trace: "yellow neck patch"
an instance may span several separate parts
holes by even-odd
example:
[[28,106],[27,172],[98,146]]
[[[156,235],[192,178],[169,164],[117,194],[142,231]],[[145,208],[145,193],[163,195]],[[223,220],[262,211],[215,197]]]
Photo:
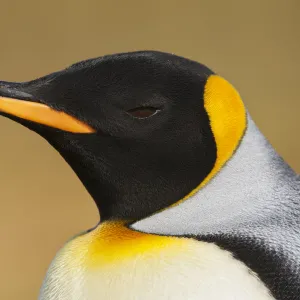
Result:
[[246,110],[239,94],[229,82],[217,75],[211,75],[208,79],[205,87],[204,98],[204,106],[209,117],[211,128],[215,139],[217,151],[217,156],[215,164],[213,168],[206,178],[202,181],[200,185],[198,186],[186,196],[171,206],[175,206],[193,195],[210,181],[220,170],[232,156],[239,144],[244,134],[247,125]]
[[[91,268],[118,263],[131,258],[136,259],[136,257],[144,257],[156,255],[162,250],[167,249],[170,254],[176,254],[183,247],[183,239],[177,238],[154,235],[135,231],[127,228],[125,222],[121,221],[108,221],[101,224],[95,229],[90,232],[77,237],[68,243],[64,249],[64,253],[71,258],[68,259],[72,264],[76,258],[80,260],[80,265]],[[169,248],[173,245],[174,251]]]

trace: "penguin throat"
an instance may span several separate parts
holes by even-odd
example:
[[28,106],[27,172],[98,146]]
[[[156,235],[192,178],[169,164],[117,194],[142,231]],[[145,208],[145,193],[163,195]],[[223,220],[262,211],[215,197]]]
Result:
[[276,210],[282,206],[277,202],[282,202],[285,198],[288,191],[291,197],[298,198],[297,192],[298,178],[294,171],[286,164],[256,127],[249,115],[248,117],[248,125],[244,137],[232,157],[215,176],[209,183],[178,205],[165,210],[159,213],[132,224],[132,228],[149,233],[181,235],[195,233],[213,232],[223,230],[227,227],[240,226],[240,222],[256,222],[260,215],[265,218],[281,212]]

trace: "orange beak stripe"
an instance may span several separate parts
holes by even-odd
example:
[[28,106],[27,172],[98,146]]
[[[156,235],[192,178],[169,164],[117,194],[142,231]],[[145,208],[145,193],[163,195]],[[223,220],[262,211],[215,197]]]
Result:
[[92,133],[96,131],[88,125],[81,121],[65,113],[54,110],[46,105],[34,102],[27,101],[4,97],[0,97],[0,112],[3,112],[19,118],[45,125],[62,130],[75,133]]

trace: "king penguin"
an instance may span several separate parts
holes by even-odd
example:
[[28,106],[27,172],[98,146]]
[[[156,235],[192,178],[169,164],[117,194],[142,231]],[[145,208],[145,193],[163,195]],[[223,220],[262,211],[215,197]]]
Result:
[[77,63],[63,70],[31,81],[18,83],[0,81],[0,114],[16,121],[41,135],[56,149],[75,172],[99,208],[100,220],[95,227],[72,238],[58,251],[47,272],[39,296],[39,300],[167,300],[300,300],[300,179],[278,154],[256,126],[235,88],[227,81],[202,64],[176,55],[155,51],[138,51],[104,56]]

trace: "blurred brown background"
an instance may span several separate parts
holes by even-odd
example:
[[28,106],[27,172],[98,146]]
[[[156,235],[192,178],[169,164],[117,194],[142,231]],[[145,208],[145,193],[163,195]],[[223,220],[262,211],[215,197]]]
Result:
[[[0,0],[1,9],[0,28],[0,80],[16,81],[28,80],[65,67],[79,60],[111,53],[147,49],[153,49],[171,52],[203,62],[228,79],[236,86],[242,95],[254,120],[278,151],[296,171],[300,172],[300,140],[299,136],[300,122],[298,118],[300,106],[299,88],[300,50],[300,0],[204,1],[188,1],[155,0],[150,1],[54,0],[50,1],[30,0]],[[0,258],[0,299],[36,300],[43,277],[50,262],[58,249],[71,236],[96,224],[98,217],[94,204],[75,175],[59,155],[40,137],[10,120],[0,118],[1,151],[0,156],[0,185],[1,189],[0,214],[0,233],[1,237]]]

